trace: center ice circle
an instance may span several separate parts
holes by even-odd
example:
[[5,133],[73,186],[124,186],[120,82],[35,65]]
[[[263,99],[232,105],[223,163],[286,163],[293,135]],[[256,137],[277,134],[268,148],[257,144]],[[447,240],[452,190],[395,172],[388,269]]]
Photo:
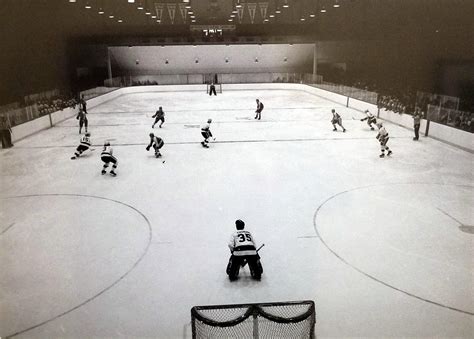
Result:
[[327,200],[318,209],[314,217],[315,228],[321,240],[332,253],[345,263],[369,278],[395,290],[424,301],[467,314],[474,314],[472,282],[473,259],[472,234],[460,231],[460,226],[473,224],[471,208],[474,204],[474,188],[469,186],[438,184],[387,184],[358,188],[337,194]]
[[55,319],[91,301],[111,288],[129,274],[145,255],[151,241],[151,228],[146,217],[133,207],[120,202],[96,196],[51,194],[24,196],[1,199],[2,211],[0,218],[3,232],[0,236],[0,259],[2,270],[0,277],[0,288],[4,297],[0,301],[2,312],[2,323],[1,334],[8,335],[19,334]]

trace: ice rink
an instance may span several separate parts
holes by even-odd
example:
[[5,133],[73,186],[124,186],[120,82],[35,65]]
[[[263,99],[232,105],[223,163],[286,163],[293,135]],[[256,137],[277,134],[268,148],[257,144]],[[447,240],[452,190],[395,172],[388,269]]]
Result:
[[[16,143],[14,148],[0,151],[0,337],[37,338],[70,337],[130,337],[191,338],[190,309],[195,305],[282,301],[312,299],[316,304],[316,337],[455,337],[470,338],[474,336],[473,260],[474,191],[472,154],[427,137],[413,142],[413,131],[386,122],[393,156],[381,159],[376,133],[360,120],[363,114],[308,93],[294,90],[227,91],[223,85],[224,93],[211,97],[202,92],[147,92],[124,95],[89,110],[89,129],[95,150],[70,161],[80,139],[75,117]],[[246,267],[238,281],[230,283],[225,272],[229,254],[227,242],[235,228],[234,219],[243,219],[259,245],[265,243],[261,253],[264,271],[261,282],[252,280]],[[108,138],[118,159],[117,177],[101,176],[100,146]],[[152,130],[164,139],[162,160],[145,150]],[[211,130],[216,138],[207,150],[201,147],[200,127],[212,117]],[[333,132],[330,121],[332,107],[341,113],[347,132]],[[161,105],[166,114],[164,128],[151,130],[152,115]],[[257,97],[265,104],[261,122],[253,119]]]

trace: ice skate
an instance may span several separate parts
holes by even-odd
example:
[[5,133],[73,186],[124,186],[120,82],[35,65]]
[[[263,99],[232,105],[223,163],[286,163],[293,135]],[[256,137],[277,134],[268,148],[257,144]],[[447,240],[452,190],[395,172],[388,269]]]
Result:
[[379,155],[380,158],[384,158],[385,156],[385,154],[383,153]]
[[106,173],[106,170],[102,170],[101,173],[103,175],[107,174]]
[[389,156],[393,153],[392,152],[390,149],[387,154],[387,156]]
[[74,160],[77,158],[74,156],[73,156],[69,159]]
[[111,172],[110,170],[110,175],[114,177],[117,175],[113,170]]

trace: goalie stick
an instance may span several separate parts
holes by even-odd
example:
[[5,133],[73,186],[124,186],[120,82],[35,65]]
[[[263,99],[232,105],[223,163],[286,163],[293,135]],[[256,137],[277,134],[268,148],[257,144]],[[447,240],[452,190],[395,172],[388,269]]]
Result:
[[[257,253],[258,255],[258,253],[261,248],[265,246],[264,242],[256,251]],[[241,266],[242,268],[246,266],[247,262],[247,260],[244,260],[243,264]]]

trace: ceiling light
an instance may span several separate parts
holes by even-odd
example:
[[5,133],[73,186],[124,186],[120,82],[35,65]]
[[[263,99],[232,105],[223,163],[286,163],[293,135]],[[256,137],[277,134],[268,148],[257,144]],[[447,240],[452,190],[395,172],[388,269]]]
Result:
[[263,20],[265,21],[263,22],[268,22],[270,20],[267,18]]
[[186,5],[185,8],[187,9],[191,9],[191,6],[190,5]]
[[156,19],[158,17],[156,15],[152,15],[151,18]]
[[340,5],[336,3],[336,4],[333,5],[334,8],[339,8],[340,6]]
[[275,13],[278,14],[282,13],[281,12],[281,10],[280,9],[276,9]]
[[235,14],[231,14],[230,17],[233,18],[235,17]]
[[191,22],[195,23],[197,21],[194,19],[192,19]]
[[269,16],[270,18],[274,18],[276,16],[274,14],[270,14]]
[[75,3],[77,1],[75,0],[69,0],[70,3]]
[[193,11],[188,11],[188,14],[193,14]]
[[101,7],[98,12],[98,14],[103,15],[105,13]]
[[151,15],[151,12],[148,10],[146,10],[145,15]]
[[320,12],[322,13],[326,13],[326,9],[323,8],[323,10],[322,8]]
[[114,15],[109,15],[109,18],[112,18],[110,19],[114,18]]
[[156,20],[157,23],[161,23],[161,20]]
[[118,23],[122,23],[124,21],[122,19],[118,19],[117,21]]
[[241,8],[243,6],[241,4],[237,4],[236,7],[237,8]]
[[315,13],[314,15],[313,13],[309,15],[310,17],[314,18],[315,17]]
[[305,21],[305,18],[300,18],[300,21]]
[[143,10],[145,8],[141,5],[142,4],[138,5],[137,9],[139,10]]
[[85,8],[87,9],[91,9],[92,8],[89,3],[86,3]]
[[230,18],[229,17],[228,22],[232,22],[233,20],[234,19]]
[[286,8],[290,7],[289,6],[288,4],[285,4],[281,7]]
[[128,3],[134,3],[136,1],[134,0],[128,0]]

